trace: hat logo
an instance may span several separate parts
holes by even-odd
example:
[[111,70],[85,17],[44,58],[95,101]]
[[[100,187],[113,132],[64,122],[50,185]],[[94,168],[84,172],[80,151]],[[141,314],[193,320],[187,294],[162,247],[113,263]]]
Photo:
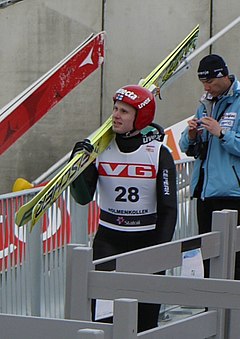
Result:
[[207,70],[199,72],[198,71],[198,75],[208,75],[210,72]]
[[224,76],[222,72],[219,72],[216,76],[216,78],[220,78]]

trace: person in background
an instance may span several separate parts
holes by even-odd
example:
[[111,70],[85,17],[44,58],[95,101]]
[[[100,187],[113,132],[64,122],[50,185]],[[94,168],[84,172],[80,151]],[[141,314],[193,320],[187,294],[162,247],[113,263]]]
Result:
[[[191,196],[197,199],[197,217],[200,235],[211,231],[212,219],[212,215],[213,211],[225,209],[238,210],[238,224],[240,224],[240,83],[234,75],[229,75],[229,70],[227,65],[221,56],[215,54],[211,54],[206,56],[200,61],[198,69],[198,77],[204,88],[205,92],[201,98],[199,106],[193,119],[189,120],[187,128],[182,133],[179,143],[181,150],[187,154],[195,158],[194,168],[191,180]],[[235,279],[240,280],[240,256],[237,252],[236,260],[235,275]],[[209,261],[204,262],[205,276],[209,278]]]
[[[93,242],[93,260],[98,259],[171,241],[175,229],[177,214],[176,181],[176,171],[173,159],[167,148],[158,139],[144,138],[141,130],[151,124],[154,118],[156,106],[154,95],[148,90],[138,85],[126,85],[115,92],[113,99],[112,128],[115,133],[115,137],[103,153],[99,155],[95,163],[91,164],[71,185],[71,193],[77,203],[84,205],[92,200],[97,187],[100,212],[99,226]],[[138,310],[138,333],[157,326],[160,306],[156,304],[139,303]],[[92,152],[92,146],[87,139],[76,143],[70,159],[79,151]],[[97,265],[96,269],[103,270],[115,270],[114,262]],[[105,319],[107,323],[113,319]],[[95,306],[93,312],[93,321],[95,312]]]

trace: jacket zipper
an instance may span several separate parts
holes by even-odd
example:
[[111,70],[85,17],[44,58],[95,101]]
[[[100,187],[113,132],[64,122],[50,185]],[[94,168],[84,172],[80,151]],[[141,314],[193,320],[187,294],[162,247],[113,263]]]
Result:
[[240,179],[238,175],[234,165],[232,165],[232,168],[235,174],[236,178],[238,182],[239,188],[240,186]]

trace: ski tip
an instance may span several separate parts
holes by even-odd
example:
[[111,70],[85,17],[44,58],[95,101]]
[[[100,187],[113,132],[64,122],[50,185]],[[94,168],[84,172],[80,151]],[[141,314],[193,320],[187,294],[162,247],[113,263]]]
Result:
[[25,226],[24,225],[22,221],[22,219],[19,219],[18,215],[16,212],[15,219],[15,225],[19,227]]
[[15,224],[19,227],[26,225],[30,220],[31,218],[32,208],[26,207],[27,204],[23,205],[16,211],[15,216]]

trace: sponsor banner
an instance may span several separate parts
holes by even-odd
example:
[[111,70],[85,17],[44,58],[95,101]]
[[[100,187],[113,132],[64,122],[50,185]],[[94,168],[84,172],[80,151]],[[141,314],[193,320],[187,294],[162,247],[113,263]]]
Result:
[[[18,197],[8,200],[0,200],[0,273],[11,267],[17,266],[24,262],[27,244],[27,232],[30,232],[26,226],[20,227],[17,226],[14,221],[14,212],[17,206],[23,204],[22,197]],[[45,214],[42,220],[42,230],[43,250],[43,254],[47,254],[54,250],[58,249],[71,242],[71,224],[70,209],[67,201],[68,200],[61,196]]]
[[43,253],[46,254],[54,250],[62,247],[66,244],[71,243],[71,223],[70,210],[66,203],[65,199],[61,196],[44,215],[43,218],[43,228],[42,226],[43,232],[42,236],[43,238]]
[[[12,201],[4,201],[0,200],[0,271],[4,271],[8,268],[22,263],[25,254],[26,236],[26,228],[19,228],[15,225],[13,216],[14,212],[14,207]],[[18,201],[15,202],[18,203]]]

